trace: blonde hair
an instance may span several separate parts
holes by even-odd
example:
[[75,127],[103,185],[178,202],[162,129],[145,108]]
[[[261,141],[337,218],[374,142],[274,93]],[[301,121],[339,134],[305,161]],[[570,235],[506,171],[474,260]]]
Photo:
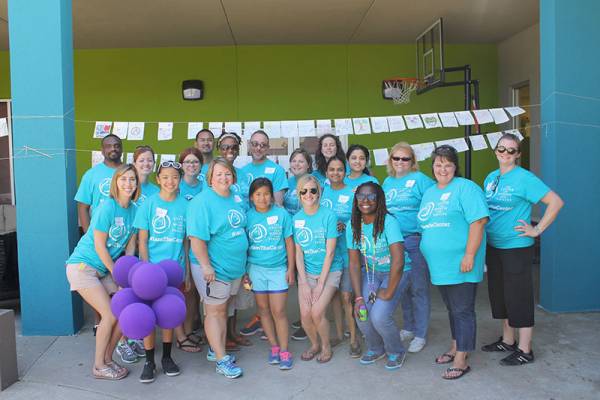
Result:
[[234,166],[228,161],[222,157],[217,157],[210,162],[208,170],[206,174],[206,183],[212,188],[211,184],[214,168],[216,165],[220,165],[228,169],[232,173],[233,179],[233,184],[237,183],[237,174]]
[[302,189],[306,184],[310,182],[314,182],[317,188],[318,192],[319,200],[321,197],[322,191],[321,186],[317,178],[314,176],[310,174],[305,174],[298,179],[296,189],[297,195],[301,205],[302,203],[302,199],[300,193]]
[[141,187],[138,174],[133,164],[124,164],[119,167],[116,170],[111,181],[109,194],[111,198],[116,199],[119,194],[119,190],[117,186],[117,182],[120,177],[129,171],[133,171],[136,179],[136,188],[131,198],[132,201],[137,201],[140,195],[141,191]]
[[388,175],[394,177],[396,176],[396,172],[393,166],[393,162],[392,157],[395,152],[399,150],[403,150],[409,153],[412,159],[411,171],[418,171],[419,167],[414,151],[410,144],[406,142],[399,142],[393,146],[390,151],[387,164],[387,171]]

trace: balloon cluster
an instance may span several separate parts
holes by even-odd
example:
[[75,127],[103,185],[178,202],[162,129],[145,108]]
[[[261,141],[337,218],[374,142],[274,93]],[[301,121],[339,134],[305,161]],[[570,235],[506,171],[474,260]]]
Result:
[[184,278],[182,269],[178,262],[171,260],[163,260],[157,264],[141,261],[135,256],[122,256],[115,263],[113,271],[113,278],[118,285],[123,288],[114,295],[111,301],[111,310],[118,320],[122,331],[125,336],[132,339],[141,339],[149,335],[154,329],[156,325],[164,329],[172,329],[183,323],[186,313],[186,308],[184,296],[178,288],[182,283]]

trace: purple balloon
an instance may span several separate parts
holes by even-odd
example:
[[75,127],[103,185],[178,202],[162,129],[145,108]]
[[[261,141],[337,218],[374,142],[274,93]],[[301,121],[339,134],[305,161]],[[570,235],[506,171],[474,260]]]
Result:
[[178,289],[174,287],[168,286],[167,287],[164,294],[166,295],[168,294],[175,295],[185,302],[185,297],[183,293]]
[[184,322],[186,314],[186,306],[184,301],[177,296],[172,294],[166,294],[153,302],[152,307],[156,317],[156,322],[158,326],[164,329],[172,329],[180,325]]
[[183,281],[184,277],[184,271],[180,264],[176,261],[167,259],[168,260],[161,260],[158,264],[165,272],[167,276],[168,280],[168,286],[179,287]]
[[150,306],[142,303],[134,303],[125,307],[120,314],[119,325],[124,335],[131,339],[142,339],[152,333],[156,324],[156,317],[154,312]]
[[128,283],[127,287],[131,287],[132,278],[134,273],[140,265],[141,265],[147,262],[144,261],[139,261],[130,268],[128,274]]
[[132,277],[131,286],[135,294],[142,300],[155,300],[163,295],[167,286],[167,281],[168,281],[166,273],[157,265],[148,263],[144,263],[137,268]]
[[119,319],[121,313],[124,308],[133,303],[139,302],[143,301],[137,297],[131,288],[125,288],[120,290],[112,297],[111,304],[111,309],[116,318]]
[[119,257],[116,261],[113,268],[112,276],[114,280],[119,286],[124,288],[129,287],[128,275],[133,265],[139,262],[138,258],[134,256],[126,256]]

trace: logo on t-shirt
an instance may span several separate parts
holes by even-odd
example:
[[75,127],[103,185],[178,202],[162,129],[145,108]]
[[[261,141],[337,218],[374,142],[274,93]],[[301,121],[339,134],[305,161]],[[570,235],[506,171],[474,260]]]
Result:
[[307,245],[312,242],[313,238],[313,234],[312,230],[306,227],[297,228],[296,233],[296,238],[298,242],[301,246],[303,246]]
[[451,192],[446,192],[448,193],[444,193],[440,196],[440,200],[443,201],[447,201],[451,195]]
[[229,223],[232,228],[240,228],[244,221],[244,215],[240,212],[238,210],[230,209],[227,214],[227,218]]
[[98,188],[99,192],[104,196],[109,196],[110,192],[111,178],[105,178],[99,183]]
[[405,186],[407,188],[412,188],[414,185],[416,181],[414,180],[407,180]]
[[249,233],[249,237],[252,242],[257,243],[261,242],[266,238],[268,234],[267,230],[265,226],[261,224],[256,224],[250,229]]
[[390,202],[394,200],[396,197],[397,193],[396,189],[390,189],[386,194],[386,202]]
[[253,174],[251,173],[247,173],[246,178],[247,176],[247,184],[249,187],[252,182],[253,182],[254,178]]
[[325,199],[321,201],[321,205],[329,209],[333,209],[333,204],[331,200],[329,199]]
[[[109,238],[114,242],[118,242],[126,235],[127,229],[124,224],[115,224],[116,225],[112,225],[109,230]],[[109,243],[107,243],[107,247],[111,247]]]
[[155,233],[160,234],[166,232],[169,228],[171,224],[171,220],[167,214],[169,210],[156,207],[155,214],[152,220],[152,226]]
[[425,221],[429,218],[435,207],[435,203],[433,202],[428,202],[420,209],[418,215],[417,215],[419,220],[424,221]]

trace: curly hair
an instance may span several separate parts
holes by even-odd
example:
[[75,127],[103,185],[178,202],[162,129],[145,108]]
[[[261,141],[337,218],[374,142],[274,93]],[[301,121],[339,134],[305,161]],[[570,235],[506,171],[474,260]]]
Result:
[[373,231],[373,239],[375,244],[384,230],[385,217],[388,213],[385,198],[385,194],[380,185],[374,182],[365,182],[357,187],[354,198],[353,203],[351,220],[351,224],[353,235],[353,243],[359,245],[361,244],[362,228],[362,213],[359,208],[357,196],[363,187],[372,187],[376,195],[376,207]]
[[345,158],[344,152],[340,141],[338,137],[332,134],[325,134],[319,138],[318,145],[315,154],[315,161],[317,169],[324,177],[326,173],[326,166],[327,160],[322,153],[322,145],[323,141],[327,138],[331,138],[335,141],[336,147],[336,156],[340,158]]

